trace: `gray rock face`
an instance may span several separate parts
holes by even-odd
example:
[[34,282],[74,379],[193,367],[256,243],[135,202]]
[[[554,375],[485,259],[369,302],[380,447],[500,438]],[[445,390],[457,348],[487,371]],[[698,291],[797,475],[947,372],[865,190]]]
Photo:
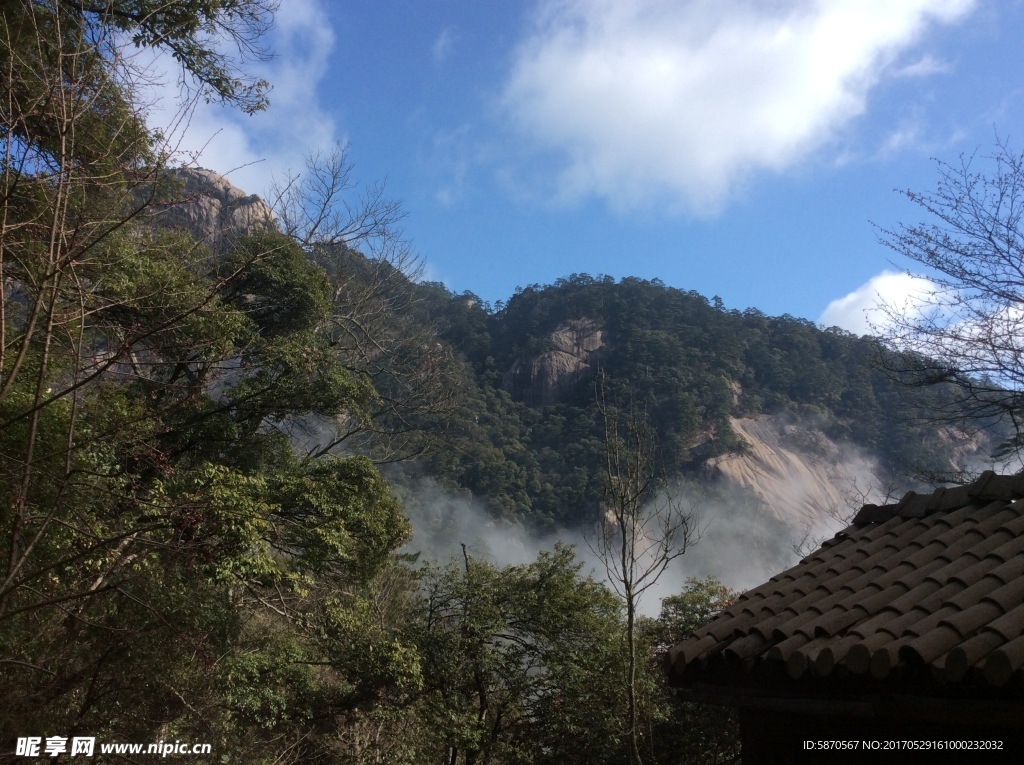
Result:
[[161,225],[184,229],[216,251],[221,250],[234,239],[257,230],[277,227],[270,207],[258,195],[248,194],[232,185],[227,179],[212,171],[199,168],[178,168],[170,172],[182,185],[176,197],[181,200],[161,210],[159,217]]
[[835,443],[822,432],[806,425],[787,423],[782,416],[760,415],[752,418],[730,418],[731,427],[747,445],[743,451],[713,457],[706,463],[710,475],[723,479],[735,486],[751,490],[762,500],[767,510],[778,520],[798,528],[805,528],[817,536],[832,534],[842,525],[839,519],[849,512],[847,497],[859,487],[867,491],[878,485],[877,466],[870,456],[851,445]]
[[585,318],[570,321],[555,329],[549,337],[553,349],[534,358],[516,359],[504,375],[502,385],[515,399],[533,405],[544,405],[552,403],[562,394],[571,389],[590,376],[594,355],[599,353],[604,346],[603,331],[593,320]]

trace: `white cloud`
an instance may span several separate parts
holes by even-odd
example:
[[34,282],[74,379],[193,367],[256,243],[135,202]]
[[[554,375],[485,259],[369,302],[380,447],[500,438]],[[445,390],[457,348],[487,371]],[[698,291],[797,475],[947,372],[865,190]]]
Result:
[[951,67],[948,63],[929,54],[927,54],[916,61],[912,63],[900,68],[893,72],[893,77],[908,78],[921,78],[949,72]]
[[[274,60],[247,65],[248,72],[271,82],[270,105],[266,111],[252,116],[214,104],[198,103],[186,127],[173,131],[179,162],[195,158],[198,165],[228,175],[233,184],[251,193],[264,193],[275,175],[280,177],[290,169],[301,170],[307,150],[327,148],[339,142],[335,121],[319,102],[316,88],[327,72],[334,35],[323,0],[290,0],[276,15],[274,28],[266,45],[276,54]],[[179,109],[178,75],[174,62],[164,56],[151,65],[152,72],[163,84],[152,89],[152,97],[157,100],[149,114],[150,125],[170,128]]]
[[958,22],[974,7],[974,0],[785,0],[770,3],[736,0],[546,0],[532,33],[519,48],[501,100],[516,125],[540,146],[565,156],[558,193],[568,200],[594,194],[623,209],[664,197],[695,212],[715,212],[753,171],[780,171],[807,156],[863,111],[870,91],[932,24]]
[[846,296],[830,302],[818,321],[824,327],[836,326],[858,335],[877,334],[892,323],[889,312],[895,311],[910,318],[920,317],[923,308],[934,305],[938,285],[926,278],[887,270],[875,276]]
[[886,156],[899,151],[903,149],[917,144],[920,140],[921,130],[918,124],[912,123],[910,124],[905,124],[889,134],[884,141],[879,151],[879,156]]
[[436,132],[433,138],[429,161],[436,169],[439,180],[439,186],[435,192],[434,199],[442,207],[451,207],[463,199],[469,187],[470,168],[478,159],[472,136],[472,127],[468,124],[463,124],[453,130]]
[[439,34],[432,46],[431,50],[432,56],[436,64],[441,64],[451,55],[455,41],[455,34],[452,27],[445,27]]

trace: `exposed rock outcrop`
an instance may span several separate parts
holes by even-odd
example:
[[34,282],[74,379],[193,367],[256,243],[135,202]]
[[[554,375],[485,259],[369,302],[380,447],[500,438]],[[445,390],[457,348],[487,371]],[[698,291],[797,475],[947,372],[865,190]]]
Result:
[[533,405],[546,405],[554,402],[564,393],[590,377],[595,357],[605,346],[603,331],[592,319],[583,318],[566,322],[555,329],[549,337],[553,349],[533,358],[517,358],[503,376],[503,388],[517,400]]
[[234,186],[224,177],[212,171],[200,168],[179,168],[171,171],[171,175],[183,185],[176,196],[180,201],[162,208],[159,214],[160,225],[176,228],[183,228],[215,250],[220,250],[233,239],[260,229],[275,227],[274,216],[269,206],[257,194],[248,194]]
[[724,455],[709,460],[707,464],[711,473],[735,485],[754,492],[778,520],[823,532],[838,526],[836,517],[847,514],[851,492],[871,490],[876,482],[873,462],[853,448],[837,444],[820,431],[786,422],[782,417],[763,415],[755,418],[730,418],[731,427],[748,445],[743,452]]

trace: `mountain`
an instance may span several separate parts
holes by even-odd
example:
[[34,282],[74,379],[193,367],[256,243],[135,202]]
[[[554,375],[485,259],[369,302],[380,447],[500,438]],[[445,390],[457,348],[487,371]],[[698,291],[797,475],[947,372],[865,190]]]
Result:
[[577,527],[594,521],[600,503],[604,429],[598,395],[617,408],[638,411],[653,425],[659,444],[659,470],[664,474],[761,509],[788,527],[823,530],[853,505],[916,486],[921,476],[955,473],[985,451],[985,434],[968,437],[931,417],[943,397],[943,390],[909,391],[895,382],[879,362],[891,356],[876,341],[788,316],[769,317],[756,310],[727,310],[719,301],[652,281],[581,274],[551,284],[526,287],[493,309],[470,293],[452,294],[438,284],[418,285],[426,317],[469,368],[469,404],[451,424],[447,446],[426,459],[431,474],[451,487],[470,491],[500,516],[548,527]]
[[[354,251],[345,250],[350,273],[342,282],[363,300],[386,272],[386,291],[374,305],[403,306],[378,323],[377,335],[389,337],[396,358],[440,367],[422,378],[443,378],[462,403],[433,420],[396,409],[388,413],[404,427],[441,430],[416,464],[390,468],[393,480],[406,484],[426,474],[444,489],[472,502],[488,516],[543,531],[584,528],[596,520],[602,495],[605,425],[597,397],[614,408],[636,412],[652,424],[659,444],[657,471],[702,496],[696,503],[730,508],[775,524],[773,533],[798,538],[804,529],[820,534],[855,505],[916,486],[915,476],[946,474],[963,469],[987,448],[984,434],[969,437],[929,417],[943,396],[942,390],[907,391],[882,370],[887,352],[876,341],[789,316],[769,317],[756,310],[727,310],[720,301],[653,281],[577,274],[550,285],[529,285],[493,308],[469,292],[456,294],[437,283],[415,283]],[[210,171],[187,169],[174,173],[184,201],[163,211],[162,223],[183,228],[215,245],[274,222],[267,204]],[[409,513],[423,512],[423,491],[406,494]],[[373,454],[373,433],[352,441]]]

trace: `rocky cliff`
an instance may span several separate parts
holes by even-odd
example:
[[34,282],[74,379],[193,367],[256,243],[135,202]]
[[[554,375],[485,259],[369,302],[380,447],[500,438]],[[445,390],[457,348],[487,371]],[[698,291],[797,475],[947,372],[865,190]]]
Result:
[[603,330],[591,319],[584,318],[569,321],[557,327],[548,338],[552,349],[532,358],[517,358],[504,375],[502,385],[515,399],[533,405],[544,405],[552,403],[562,394],[589,378],[599,354],[605,346]]
[[220,250],[234,238],[262,228],[276,226],[271,208],[257,194],[248,194],[234,186],[224,177],[212,171],[200,168],[177,168],[170,173],[180,185],[174,196],[174,202],[162,208],[159,215],[160,223],[173,228],[183,228],[215,250]]
[[762,415],[754,418],[730,418],[731,427],[747,444],[742,451],[713,458],[706,463],[711,476],[752,492],[762,500],[767,510],[784,523],[824,532],[840,524],[839,520],[848,514],[851,506],[876,499],[871,494],[878,486],[875,461],[852,446],[835,443],[820,431],[806,425],[794,423],[781,416]]

